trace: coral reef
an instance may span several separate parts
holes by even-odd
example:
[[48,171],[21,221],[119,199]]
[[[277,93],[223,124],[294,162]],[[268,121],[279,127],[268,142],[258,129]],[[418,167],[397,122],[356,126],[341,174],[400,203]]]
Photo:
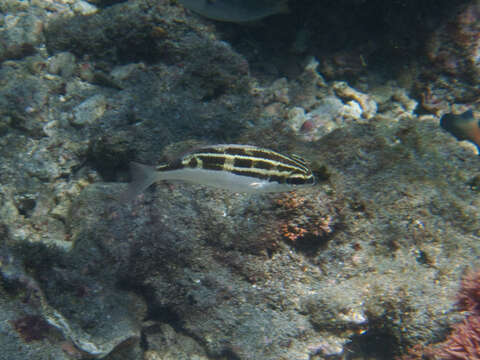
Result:
[[44,339],[48,336],[49,325],[41,316],[28,315],[19,319],[13,320],[12,319],[11,323],[15,329],[26,342],[36,341]]
[[[439,0],[369,1],[344,0],[329,2],[305,0],[289,1],[292,13],[269,17],[254,26],[215,22],[196,15],[172,0],[39,0],[31,1],[1,0],[0,5],[0,343],[0,360],[95,358],[134,360],[147,359],[216,359],[255,360],[347,358],[391,359],[413,345],[438,341],[452,328],[464,333],[476,331],[478,323],[465,321],[464,311],[476,312],[475,278],[464,281],[460,312],[453,301],[465,268],[479,265],[480,251],[480,159],[472,144],[464,145],[439,127],[439,114],[478,112],[477,89],[462,76],[475,70],[471,61],[477,25],[471,21],[477,2]],[[319,184],[296,192],[264,195],[232,193],[180,183],[157,183],[128,205],[117,200],[129,181],[128,162],[158,164],[193,146],[208,143],[247,143],[301,156],[310,161]],[[431,57],[432,67],[420,51],[442,30],[464,35],[458,81],[441,68],[440,58]],[[449,346],[458,353],[467,349],[458,335]],[[456,19],[466,26],[459,32],[443,25]],[[447,40],[439,49],[451,50],[455,38],[438,36]]]
[[433,32],[426,44],[426,53],[431,65],[424,68],[421,75],[416,83],[417,91],[421,94],[423,107],[429,111],[441,115],[454,111],[448,104],[460,103],[465,104],[478,102],[480,94],[478,86],[480,79],[480,60],[479,56],[480,44],[479,34],[480,28],[478,21],[480,14],[480,2],[476,0],[460,6],[457,11],[452,12],[448,21]]
[[463,278],[459,292],[457,304],[459,310],[468,313],[463,321],[453,325],[450,333],[444,342],[433,344],[427,346],[417,345],[409,350],[409,354],[400,358],[404,360],[426,359],[437,360],[473,360],[480,359],[480,270],[470,272]]
[[474,314],[480,315],[480,270],[475,271],[470,271],[463,279],[461,284],[461,288],[459,292],[458,299],[458,305],[462,311],[464,310]]
[[440,349],[433,351],[433,358],[436,359],[452,360],[465,359],[471,360],[480,359],[480,318],[477,314],[476,316],[470,316],[465,319],[463,323],[454,325],[451,333],[445,343],[441,345]]
[[480,82],[480,67],[479,58],[480,42],[478,35],[480,28],[478,21],[480,14],[480,1],[472,1],[464,6],[463,9],[453,16],[450,22],[435,31],[432,38],[428,44],[428,55],[430,60],[444,72],[452,76],[461,77],[474,84]]

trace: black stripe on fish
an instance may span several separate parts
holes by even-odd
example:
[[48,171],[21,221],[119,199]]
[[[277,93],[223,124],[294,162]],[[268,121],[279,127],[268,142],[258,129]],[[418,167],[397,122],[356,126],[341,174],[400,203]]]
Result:
[[248,170],[234,169],[236,170],[232,170],[231,173],[241,176],[246,176],[263,180],[268,180],[270,176],[267,174],[266,174],[255,172]]
[[255,167],[254,164],[254,160],[249,158],[235,158],[233,163],[233,167],[236,168],[249,168],[254,167],[258,168],[256,160],[255,162]]
[[308,178],[300,177],[289,177],[286,179],[286,183],[292,185],[298,185],[309,184],[313,184],[314,180],[313,177],[306,177]]
[[218,171],[224,170],[225,158],[226,157],[219,156],[199,155],[194,156],[200,161],[202,169]]
[[260,169],[269,170],[275,167],[275,164],[271,163],[273,162],[262,160],[258,160],[256,161],[255,162],[255,166],[253,167]]
[[288,180],[283,176],[273,175],[269,177],[269,181],[274,182],[276,182],[280,184],[283,184],[287,182],[286,180]]

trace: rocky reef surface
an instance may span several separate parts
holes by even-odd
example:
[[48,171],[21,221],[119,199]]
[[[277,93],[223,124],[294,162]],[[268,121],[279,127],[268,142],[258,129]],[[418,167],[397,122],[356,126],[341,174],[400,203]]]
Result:
[[[464,318],[455,300],[463,273],[480,265],[480,157],[474,144],[458,141],[439,126],[439,115],[471,109],[478,120],[479,29],[476,21],[480,2],[426,2],[421,7],[407,0],[399,11],[397,3],[341,1],[335,6],[313,1],[290,1],[290,14],[278,14],[253,26],[215,22],[196,15],[174,1],[5,0],[0,3],[0,316],[0,359],[234,359],[389,359],[405,354],[412,346],[443,341],[450,327]],[[158,183],[128,205],[117,200],[126,187],[129,161],[158,164],[199,143],[247,143],[301,155],[310,161],[319,184],[293,192],[263,195],[236,194],[182,183]],[[398,29],[397,20],[421,19]],[[373,30],[364,26],[368,16],[376,20]],[[406,43],[405,36],[416,31],[420,36]]]

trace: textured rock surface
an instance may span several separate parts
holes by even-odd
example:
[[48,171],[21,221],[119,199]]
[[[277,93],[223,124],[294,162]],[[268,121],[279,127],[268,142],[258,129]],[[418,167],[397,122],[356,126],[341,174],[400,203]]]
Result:
[[[404,341],[426,341],[457,316],[445,310],[451,307],[458,278],[466,264],[475,264],[480,252],[478,241],[480,231],[478,203],[467,183],[477,174],[478,157],[462,150],[455,150],[455,143],[428,121],[406,120],[392,125],[384,120],[374,125],[362,125],[332,133],[316,145],[316,150],[309,150],[309,158],[322,158],[330,174],[330,185],[288,195],[262,196],[231,195],[213,190],[181,185],[171,188],[161,185],[128,208],[102,200],[107,196],[121,190],[120,186],[92,185],[83,191],[72,215],[72,241],[106,243],[104,258],[114,259],[119,271],[116,276],[148,299],[152,320],[175,319],[179,330],[196,338],[211,356],[233,354],[242,359],[308,358],[316,353],[335,353],[339,345],[354,335],[354,346],[364,345],[378,336],[386,344],[385,348],[371,349],[371,356],[388,352],[388,346],[398,346]],[[450,151],[457,152],[457,158],[446,163],[443,156]],[[293,222],[307,231],[294,238]],[[324,220],[315,227],[308,228],[315,220],[314,216]],[[302,223],[302,216],[308,216],[308,222]],[[353,160],[361,154],[361,161]]]
[[[82,1],[4,1],[0,5],[0,342],[0,360],[103,357],[110,359],[301,359],[346,358],[391,359],[413,344],[440,341],[451,324],[462,318],[453,305],[463,271],[479,265],[480,241],[479,157],[471,147],[462,145],[439,127],[436,116],[416,114],[418,102],[434,113],[465,107],[479,110],[472,87],[431,70],[431,81],[443,81],[442,92],[426,80],[421,85],[432,89],[414,100],[408,91],[427,60],[412,53],[426,45],[420,39],[438,36],[445,28],[437,27],[451,9],[451,2],[406,2],[402,13],[397,3],[341,1],[326,8],[310,1],[292,1],[292,14],[268,18],[261,28],[213,23],[187,11],[173,1],[88,1],[99,10]],[[170,159],[184,148],[201,143],[249,143],[303,155],[311,162],[320,184],[294,193],[247,196],[182,184],[156,184],[130,205],[115,200],[125,188],[129,160],[152,164]],[[468,17],[478,4],[475,0],[468,5],[457,4],[462,33],[478,31]],[[393,27],[405,17],[416,23],[408,31],[423,33],[411,44]],[[391,71],[384,67],[397,65],[405,51],[408,61]],[[468,43],[460,55],[474,56]],[[359,27],[340,31],[347,22]],[[458,76],[474,70],[464,66]],[[463,104],[455,103],[464,91]],[[375,22],[365,21],[373,12]],[[444,45],[451,50],[454,39]],[[380,26],[372,31],[365,24]]]
[[454,103],[467,103],[475,102],[480,95],[478,85],[480,81],[480,42],[479,38],[480,26],[478,20],[480,13],[480,2],[476,0],[468,3],[452,13],[448,21],[432,33],[426,44],[426,53],[432,66],[424,69],[422,78],[420,78],[416,85],[422,93],[422,104],[428,111],[440,114],[456,111],[454,107],[448,106]]
[[464,79],[475,84],[480,83],[480,42],[478,35],[480,28],[478,21],[480,14],[480,1],[473,1],[460,9],[459,13],[453,15],[450,22],[436,31],[428,43],[428,47],[430,60],[443,71],[451,75],[456,76],[464,77]]

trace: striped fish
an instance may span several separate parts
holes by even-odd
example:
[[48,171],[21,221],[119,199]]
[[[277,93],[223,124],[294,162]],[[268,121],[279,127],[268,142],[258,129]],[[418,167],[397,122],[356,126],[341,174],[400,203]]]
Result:
[[291,191],[298,186],[307,185],[313,185],[315,181],[314,175],[303,159],[295,155],[287,156],[271,150],[249,145],[232,145],[222,144],[199,148],[182,156],[173,162],[156,166],[149,166],[131,162],[132,180],[123,198],[128,201],[134,198],[153,183],[162,180],[178,180],[230,190],[234,192],[257,193]]

